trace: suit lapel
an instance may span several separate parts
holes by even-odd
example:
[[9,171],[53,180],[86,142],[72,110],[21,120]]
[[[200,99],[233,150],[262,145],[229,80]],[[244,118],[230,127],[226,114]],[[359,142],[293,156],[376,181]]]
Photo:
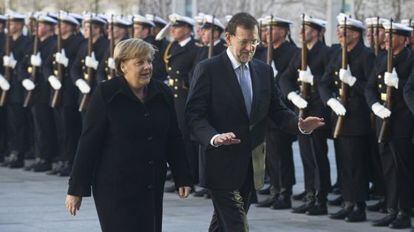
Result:
[[250,122],[254,122],[255,117],[257,109],[259,96],[260,92],[259,94],[260,79],[257,73],[257,70],[253,61],[250,61],[249,64],[250,73],[252,82],[252,89],[253,95],[251,111],[250,116]]

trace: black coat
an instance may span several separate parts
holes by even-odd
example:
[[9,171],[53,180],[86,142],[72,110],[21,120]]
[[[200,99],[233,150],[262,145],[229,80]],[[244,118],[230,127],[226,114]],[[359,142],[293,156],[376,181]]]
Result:
[[161,232],[163,190],[166,171],[168,163],[172,170],[176,186],[191,186],[191,176],[185,156],[182,137],[178,128],[173,103],[173,96],[168,87],[156,80],[152,80],[148,86],[147,100],[143,103],[133,94],[124,78],[118,77],[102,83],[97,87],[92,97],[84,122],[84,126],[80,140],[69,184],[68,194],[78,196],[91,196],[91,185],[102,230],[111,232],[124,231],[152,231]]
[[[393,88],[393,94],[391,99],[392,103],[390,122],[390,139],[412,138],[414,131],[414,117],[409,108],[410,101],[404,101],[404,87],[408,80],[410,75],[412,75],[412,69],[414,62],[414,54],[409,48],[405,48],[397,55],[393,57],[393,66],[395,67],[399,80],[398,89]],[[383,52],[377,57],[373,71],[367,84],[365,94],[367,102],[370,107],[377,102],[383,104],[386,99],[386,91],[387,87],[384,82],[384,74],[387,69],[387,53]],[[379,133],[381,126],[383,120],[377,117],[377,135]],[[406,97],[406,99],[410,99],[410,97]],[[413,104],[410,108],[414,108]]]
[[[202,157],[205,161],[203,173],[205,178],[200,184],[210,189],[232,190],[239,189],[245,181],[252,156],[252,150],[263,143],[268,116],[278,125],[297,133],[297,118],[294,112],[288,109],[282,102],[274,81],[273,72],[270,66],[254,58],[249,64],[253,90],[252,110],[249,118],[245,107],[244,100],[235,72],[227,53],[223,53],[198,64],[195,71],[186,107],[186,118],[190,131],[202,146]],[[215,147],[210,145],[211,138],[218,133],[234,132],[237,138],[241,139],[241,143],[235,145]]]
[[[359,136],[368,135],[370,131],[370,110],[366,102],[364,92],[366,84],[371,73],[375,56],[361,41],[353,49],[347,53],[348,61],[352,75],[357,79],[355,83],[352,87],[349,87],[349,92],[348,103],[345,107],[347,112],[346,112],[343,129],[340,135],[347,136]],[[319,83],[319,93],[323,102],[326,104],[329,99],[339,97],[339,90],[341,86],[341,82],[339,78],[339,71],[341,67],[342,56],[341,55],[341,49],[334,48],[331,60],[326,69],[324,74]],[[336,125],[337,115],[333,114],[332,126]]]

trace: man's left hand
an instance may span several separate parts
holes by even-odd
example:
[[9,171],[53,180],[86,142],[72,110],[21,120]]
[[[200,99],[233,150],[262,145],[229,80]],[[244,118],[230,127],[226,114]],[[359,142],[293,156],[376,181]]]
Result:
[[306,133],[310,133],[314,130],[320,127],[325,125],[324,118],[314,117],[311,116],[304,119],[300,118],[299,119],[298,125],[300,129]]
[[191,187],[185,186],[181,187],[178,188],[178,193],[179,197],[183,199],[188,197],[190,193],[191,189]]

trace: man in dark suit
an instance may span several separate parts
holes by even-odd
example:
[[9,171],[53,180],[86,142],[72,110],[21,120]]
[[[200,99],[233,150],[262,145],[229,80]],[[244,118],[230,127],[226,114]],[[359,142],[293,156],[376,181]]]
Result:
[[203,168],[204,176],[200,184],[210,190],[214,207],[214,212],[209,231],[249,231],[246,216],[249,207],[250,197],[253,190],[253,186],[257,189],[263,187],[264,167],[264,142],[267,118],[270,117],[278,126],[296,134],[302,132],[307,133],[324,124],[321,118],[311,117],[304,119],[300,119],[281,102],[280,95],[275,86],[272,67],[252,58],[258,41],[258,23],[252,16],[246,13],[238,13],[232,17],[227,26],[225,37],[229,48],[220,55],[204,61],[199,64],[195,70],[186,106],[186,119],[190,132],[202,146],[202,157],[206,163]]

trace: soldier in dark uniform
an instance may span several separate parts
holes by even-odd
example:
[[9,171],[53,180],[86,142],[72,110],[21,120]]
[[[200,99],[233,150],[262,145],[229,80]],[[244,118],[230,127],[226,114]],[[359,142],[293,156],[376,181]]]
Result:
[[[49,59],[53,54],[56,43],[56,37],[54,34],[54,28],[57,22],[56,20],[46,15],[37,16],[37,36],[34,30],[33,39],[39,40],[32,43],[32,49],[28,50],[22,63],[19,70],[19,75],[25,79],[21,82],[26,91],[26,98],[30,91],[32,95],[30,99],[29,106],[32,114],[34,126],[34,136],[35,152],[36,162],[24,169],[26,170],[32,170],[36,172],[41,172],[50,170],[53,159],[57,153],[57,148],[56,129],[54,121],[53,111],[49,104],[51,95],[48,80],[48,76],[44,76],[43,67],[48,64],[45,60]],[[36,53],[34,53],[33,43],[38,43]]]
[[[4,157],[6,156],[7,152],[7,126],[6,107],[0,107],[0,164],[2,165],[4,161]],[[0,57],[4,57],[5,47],[5,35],[4,31],[6,24],[7,19],[4,15],[0,15]],[[4,60],[0,59],[0,74],[4,76],[4,72],[3,61]]]
[[[320,40],[320,35],[327,22],[309,16],[305,16],[305,42],[308,50],[307,59],[307,69],[298,72],[301,68],[301,53],[297,52],[286,70],[281,77],[279,83],[285,95],[298,109],[303,109],[306,115],[314,115],[323,118],[328,122],[330,111],[323,103],[318,92],[318,84],[329,62],[330,49]],[[298,139],[301,157],[304,169],[304,174],[306,197],[306,202],[302,205],[293,209],[293,213],[306,213],[310,215],[323,215],[327,214],[327,195],[331,186],[329,161],[327,155],[328,150],[327,141],[329,130],[328,124],[317,129],[310,135],[299,135]],[[307,97],[300,95],[300,82],[311,85],[311,91]]]
[[165,81],[167,77],[167,74],[162,56],[164,50],[168,42],[165,40],[155,40],[155,37],[152,32],[156,26],[153,20],[155,20],[154,17],[150,18],[144,17],[140,15],[134,15],[134,20],[133,24],[134,30],[134,38],[139,38],[151,44],[157,48],[155,55],[154,53],[153,66],[153,72],[152,77],[156,79],[161,81]]
[[[171,14],[169,18],[171,22],[171,35],[174,41],[169,44],[165,50],[163,56],[168,76],[168,84],[172,90],[174,95],[175,105],[179,126],[182,132],[186,148],[186,153],[190,166],[193,177],[196,175],[196,167],[198,166],[197,159],[197,145],[191,141],[185,122],[184,115],[184,110],[189,88],[189,74],[194,65],[195,58],[197,54],[197,47],[192,36],[192,31],[194,24],[194,20],[188,17],[175,14]],[[175,191],[175,186],[170,187],[166,186],[166,191]]]
[[[111,31],[113,30],[113,47],[119,42],[123,40],[128,39],[128,31],[131,27],[132,23],[129,19],[119,16],[114,16],[113,21],[114,21],[112,24],[112,18],[109,18],[108,27],[108,40],[111,41],[112,33]],[[98,68],[100,73],[103,71],[100,69],[104,69],[105,76],[104,80],[108,80],[116,76],[115,67],[115,63],[113,57],[111,57],[111,42],[109,42],[109,46],[107,46],[107,49],[104,54],[103,61],[105,62],[100,62]],[[113,29],[111,28],[113,24]]]
[[[54,108],[54,115],[56,127],[58,143],[58,156],[56,159],[57,162],[54,169],[47,173],[65,176],[69,175],[71,168],[71,163],[75,154],[82,124],[80,114],[78,110],[78,91],[70,78],[69,74],[80,45],[84,39],[76,34],[76,28],[79,23],[75,18],[67,14],[61,14],[59,19],[61,26],[61,36],[62,47],[59,52],[55,45],[54,55],[45,61],[46,62],[43,71],[49,82],[53,92],[58,91],[60,99]],[[58,78],[58,68],[59,64],[62,68],[62,76]]]
[[[350,18],[344,15],[339,15],[338,19],[340,27],[340,34],[339,41],[344,42],[344,26],[347,30],[346,38],[347,44],[347,49],[348,69],[341,68],[342,57],[341,49],[334,53],[319,84],[319,90],[322,101],[328,105],[334,112],[333,123],[334,128],[339,115],[345,117],[342,130],[337,139],[337,147],[341,164],[341,185],[342,195],[345,201],[342,209],[331,215],[331,219],[345,219],[349,222],[358,222],[366,220],[366,212],[365,212],[368,188],[368,182],[366,170],[366,162],[369,156],[370,142],[369,136],[370,128],[370,122],[369,109],[364,96],[364,89],[373,65],[374,55],[368,48],[364,46],[362,38],[364,26],[360,21]],[[341,86],[341,82],[349,87],[348,104],[344,106],[337,98],[342,91]]]
[[[266,137],[266,165],[272,187],[272,196],[257,205],[260,207],[271,207],[274,209],[286,209],[291,208],[291,202],[292,188],[295,182],[292,143],[295,140],[295,136],[287,133],[276,127],[272,121],[269,121]],[[284,19],[274,17],[271,23],[272,27],[272,39],[273,55],[272,67],[274,71],[276,83],[278,84],[283,73],[286,69],[293,56],[297,52],[297,48],[292,41],[286,40],[289,36],[291,22]],[[270,17],[266,17],[261,26],[268,26],[270,23]],[[291,104],[287,105],[292,109],[294,108]],[[269,31],[267,30],[266,36],[269,36]],[[263,61],[266,61],[266,57],[262,57]],[[283,98],[286,104],[287,100]]]
[[[412,31],[409,38],[407,42],[407,46],[410,48],[414,51],[414,31]],[[414,21],[411,19],[403,19],[402,21],[401,19],[401,24],[405,25],[414,29]]]
[[11,21],[10,20],[11,50],[10,56],[6,54],[3,57],[3,66],[9,68],[11,73],[9,83],[9,89],[7,92],[6,105],[5,105],[7,113],[8,139],[10,153],[7,158],[7,165],[11,168],[20,168],[24,166],[25,153],[29,151],[30,147],[30,122],[29,111],[23,107],[24,95],[25,91],[21,83],[22,79],[18,72],[18,68],[24,58],[26,51],[30,49],[30,39],[22,34],[22,30],[24,25],[25,16],[17,13],[14,13],[9,16]]
[[[385,180],[387,211],[387,215],[381,219],[374,221],[373,226],[388,226],[396,229],[407,228],[411,228],[411,220],[410,216],[414,191],[413,185],[414,181],[413,176],[414,158],[413,154],[414,146],[412,142],[414,131],[414,117],[409,107],[410,101],[404,100],[404,87],[409,77],[414,75],[412,71],[414,60],[414,55],[410,48],[406,48],[406,42],[410,35],[412,29],[404,25],[396,23],[392,23],[392,62],[393,68],[391,72],[387,68],[387,55],[383,54],[377,58],[373,72],[369,79],[366,90],[366,99],[373,112],[377,117],[377,130],[379,133],[384,119],[388,120],[388,132],[381,143],[380,156]],[[383,24],[386,31],[386,49],[391,49],[389,46],[391,25],[389,22]],[[388,97],[391,97],[391,109],[385,103]],[[392,96],[387,96],[387,88],[392,88]]]

